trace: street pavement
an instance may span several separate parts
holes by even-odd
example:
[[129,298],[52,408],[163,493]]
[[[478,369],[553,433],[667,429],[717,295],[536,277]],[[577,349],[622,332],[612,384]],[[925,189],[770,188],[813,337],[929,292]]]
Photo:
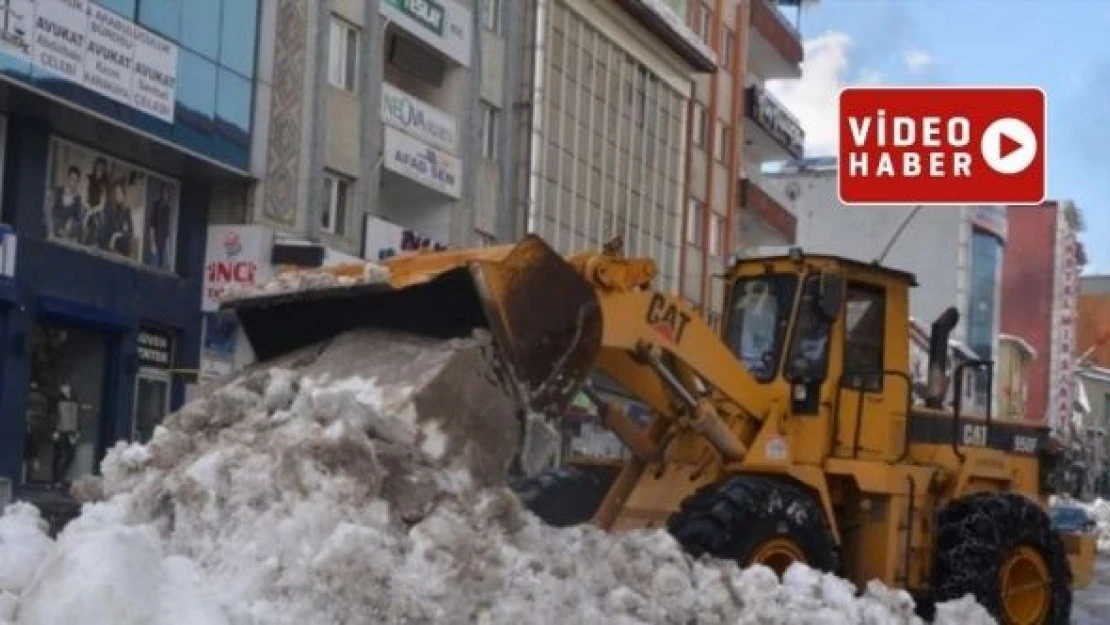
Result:
[[1097,560],[1094,582],[1087,588],[1074,593],[1072,621],[1074,625],[1097,625],[1110,624],[1110,554],[1104,554]]

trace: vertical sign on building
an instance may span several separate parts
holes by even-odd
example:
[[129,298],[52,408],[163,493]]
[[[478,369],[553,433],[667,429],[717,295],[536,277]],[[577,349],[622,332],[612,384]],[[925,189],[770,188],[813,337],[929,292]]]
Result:
[[1070,422],[1074,411],[1075,335],[1077,318],[1078,281],[1077,244],[1076,233],[1069,221],[1066,207],[1061,204],[1057,218],[1057,285],[1053,310],[1053,337],[1050,388],[1051,396],[1048,406],[1048,420],[1051,427],[1058,430]]

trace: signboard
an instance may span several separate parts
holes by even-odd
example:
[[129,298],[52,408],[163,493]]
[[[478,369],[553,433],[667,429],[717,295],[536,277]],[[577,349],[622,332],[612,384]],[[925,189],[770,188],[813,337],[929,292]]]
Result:
[[172,333],[163,330],[147,327],[140,327],[137,338],[137,353],[140,366],[161,369],[168,369],[172,367],[173,357],[173,338]]
[[381,14],[391,21],[464,67],[468,67],[470,63],[472,40],[471,20],[473,15],[470,10],[452,0],[381,0],[379,4]]
[[272,267],[268,259],[274,236],[269,229],[259,226],[243,226],[213,225],[208,227],[206,259],[202,297],[202,312],[216,312],[225,289],[233,285],[252,286],[271,277]]
[[371,215],[367,215],[364,236],[364,245],[363,256],[366,260],[375,261],[381,261],[404,252],[430,249],[436,251],[446,250],[446,246],[414,231],[397,225]]
[[390,126],[385,126],[384,131],[384,168],[427,187],[456,199],[461,198],[461,164],[458,158],[409,136]]
[[1074,367],[1076,336],[1078,285],[1079,269],[1076,256],[1077,252],[1076,232],[1068,225],[1062,209],[1058,209],[1057,277],[1058,281],[1053,318],[1052,376],[1050,380],[1049,423],[1053,428],[1060,428],[1071,421],[1073,411],[1074,385]]
[[839,151],[838,192],[842,205],[917,205],[1041,204],[1046,194],[1045,132],[1047,104],[1044,90],[1032,87],[844,87],[838,98]]
[[105,256],[111,259],[126,261],[149,268],[167,271],[173,270],[176,251],[179,186],[177,181],[73,143],[52,137],[48,165],[47,186],[43,211],[49,240]]
[[405,132],[418,139],[452,153],[456,153],[458,137],[457,123],[453,117],[389,84],[382,82],[383,91],[381,115],[384,122]]
[[170,123],[174,120],[177,74],[177,46],[166,39],[88,0],[0,0],[0,51],[22,60],[99,94]]
[[804,132],[801,126],[781,104],[777,102],[771,94],[759,85],[754,85],[750,88],[753,95],[752,102],[752,116],[762,128],[786,146],[789,152],[796,158],[801,158],[804,153]]

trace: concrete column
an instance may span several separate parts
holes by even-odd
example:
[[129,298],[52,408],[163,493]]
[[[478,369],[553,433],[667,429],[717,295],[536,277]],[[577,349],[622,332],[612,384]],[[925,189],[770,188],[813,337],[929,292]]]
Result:
[[368,215],[380,214],[380,183],[383,143],[380,109],[384,74],[386,31],[387,25],[380,15],[380,0],[364,0],[366,31],[360,52],[361,61],[359,78],[361,91],[360,155],[363,173],[356,185],[353,205],[357,207],[360,249],[365,254],[365,220]]
[[319,0],[316,4],[314,38],[310,39],[314,46],[314,61],[308,71],[312,72],[308,84],[313,85],[308,104],[310,108],[309,144],[307,156],[307,173],[306,232],[309,239],[318,240],[320,233],[320,207],[324,190],[322,172],[326,150],[327,129],[325,112],[328,93],[327,75],[330,34],[330,18],[332,10],[332,0]]

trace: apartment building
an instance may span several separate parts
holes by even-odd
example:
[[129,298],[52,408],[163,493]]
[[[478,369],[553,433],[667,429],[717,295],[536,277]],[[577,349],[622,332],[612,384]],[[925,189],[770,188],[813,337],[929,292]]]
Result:
[[1073,202],[1050,200],[1039,206],[1008,206],[1009,240],[1004,253],[1003,269],[1001,330],[1009,335],[1022,338],[1037,351],[1037,358],[1030,363],[1025,420],[1060,428],[1072,418],[1075,399],[1076,360],[1087,347],[1077,345],[1079,278],[1086,260],[1084,249],[1078,237],[1083,228],[1082,213]]
[[804,134],[798,120],[764,88],[767,80],[800,78],[804,52],[799,34],[782,12],[791,3],[766,0],[675,0],[672,5],[686,13],[692,28],[718,54],[719,70],[697,79],[689,136],[688,191],[684,208],[682,270],[682,294],[716,324],[723,307],[723,281],[711,277],[722,273],[734,253],[751,246],[793,242],[797,222],[782,200],[763,183],[760,171],[763,163],[796,159],[803,157]]

